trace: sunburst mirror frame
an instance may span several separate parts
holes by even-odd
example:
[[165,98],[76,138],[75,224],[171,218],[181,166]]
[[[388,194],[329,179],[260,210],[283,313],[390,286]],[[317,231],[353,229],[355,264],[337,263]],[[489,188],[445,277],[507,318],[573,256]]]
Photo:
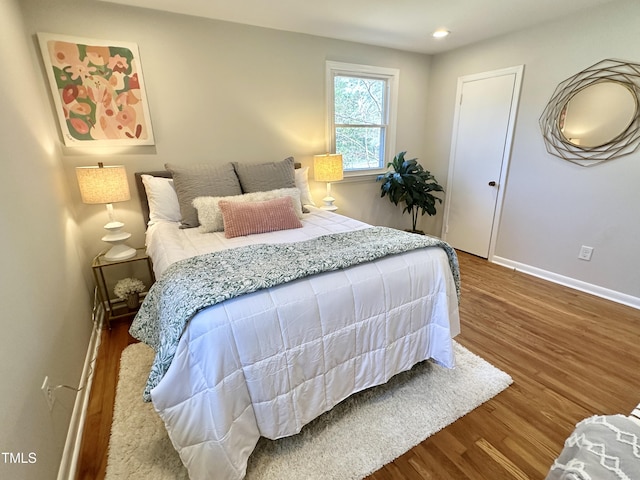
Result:
[[[539,120],[540,125],[548,153],[582,166],[592,166],[599,163],[633,153],[640,143],[640,113],[638,107],[640,92],[640,64],[612,59],[606,59],[597,63],[560,83],[548,103]],[[628,126],[624,131],[607,143],[594,147],[589,147],[574,145],[565,138],[560,128],[560,118],[563,110],[571,98],[580,91],[591,85],[605,81],[609,81],[621,83],[631,91],[636,104],[634,117]]]

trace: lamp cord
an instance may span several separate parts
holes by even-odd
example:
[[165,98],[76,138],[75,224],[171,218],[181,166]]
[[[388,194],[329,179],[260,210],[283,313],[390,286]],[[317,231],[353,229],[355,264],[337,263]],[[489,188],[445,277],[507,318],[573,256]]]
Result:
[[[63,384],[57,385],[51,388],[52,392],[63,388],[78,392],[82,391],[87,386],[87,379],[91,377],[94,371],[96,361],[101,343],[102,337],[99,333],[97,343],[95,347],[95,354],[91,360],[89,365],[89,369],[88,373],[84,379],[85,384],[78,387]],[[102,321],[104,317],[103,307],[98,300],[98,291],[96,286],[94,289],[94,295],[92,311],[92,316],[91,316],[94,327],[101,331],[102,329]],[[103,315],[99,316],[99,311],[103,311]]]

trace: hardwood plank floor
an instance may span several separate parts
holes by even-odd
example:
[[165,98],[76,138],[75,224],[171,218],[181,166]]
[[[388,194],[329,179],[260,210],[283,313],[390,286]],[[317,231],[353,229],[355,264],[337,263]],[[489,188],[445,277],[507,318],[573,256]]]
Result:
[[[462,276],[461,333],[458,342],[512,376],[514,383],[506,390],[370,476],[369,480],[465,479],[482,480],[523,479],[543,479],[566,438],[579,420],[594,414],[629,413],[640,401],[640,311],[614,303],[502,267],[465,253],[459,253]],[[86,421],[77,479],[103,480],[105,472],[111,419],[121,351],[134,340],[128,335],[126,323],[117,323],[110,331],[104,331]]]

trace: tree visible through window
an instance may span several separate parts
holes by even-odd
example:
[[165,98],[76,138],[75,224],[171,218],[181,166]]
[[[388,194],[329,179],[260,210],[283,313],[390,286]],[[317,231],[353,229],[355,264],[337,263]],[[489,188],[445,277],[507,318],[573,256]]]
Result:
[[395,117],[395,94],[397,90],[397,70],[331,62],[327,62],[327,74],[329,101],[331,145],[336,153],[342,154],[345,172],[383,170],[386,166],[388,155],[393,147],[395,131],[394,121]]
[[384,147],[386,124],[386,80],[341,76],[334,76],[334,88],[335,110],[334,114],[336,153],[342,153],[345,170],[380,168],[384,166]]

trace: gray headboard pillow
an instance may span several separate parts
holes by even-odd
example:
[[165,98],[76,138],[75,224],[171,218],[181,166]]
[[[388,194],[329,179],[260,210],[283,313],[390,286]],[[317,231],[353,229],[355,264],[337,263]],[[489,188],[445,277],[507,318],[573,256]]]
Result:
[[182,217],[181,228],[191,228],[199,226],[197,211],[191,203],[196,197],[205,196],[230,196],[242,194],[239,180],[231,163],[214,166],[206,164],[183,166],[168,163],[164,166],[172,175]]
[[294,157],[289,157],[281,161],[257,164],[250,164],[234,162],[233,165],[241,186],[243,193],[251,193],[269,191],[284,188],[295,188]]

